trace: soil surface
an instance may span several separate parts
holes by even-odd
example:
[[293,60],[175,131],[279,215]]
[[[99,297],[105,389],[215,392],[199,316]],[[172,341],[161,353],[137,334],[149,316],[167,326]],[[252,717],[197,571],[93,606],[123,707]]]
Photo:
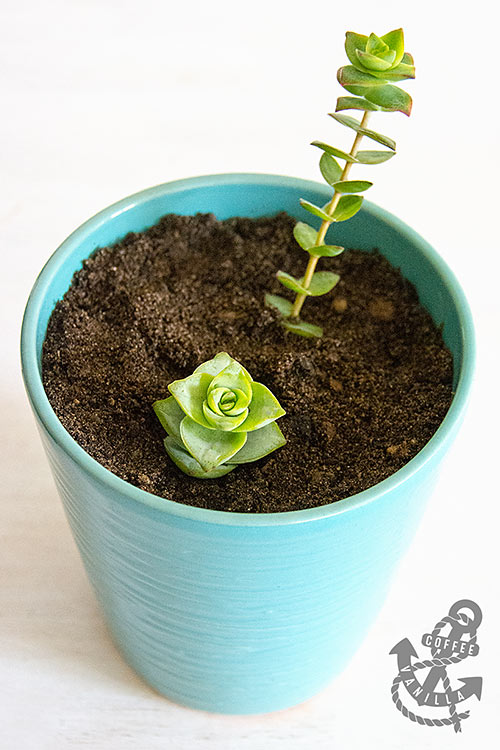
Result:
[[[262,303],[266,291],[294,298],[274,278],[278,268],[301,277],[308,257],[293,241],[294,220],[285,214],[261,219],[234,218],[219,223],[211,213],[188,217],[168,215],[145,233],[132,233],[114,246],[97,250],[75,275],[71,287],[52,313],[43,350],[43,380],[51,405],[67,430],[89,454],[115,474],[146,491],[190,505],[238,512],[271,512],[301,509],[336,501],[374,485],[400,468],[426,444],[444,418],[452,398],[452,359],[428,313],[419,304],[414,287],[377,252],[366,253],[351,248],[336,258],[320,259],[321,269],[338,271],[342,279],[331,294],[306,300],[302,318],[324,326],[323,339],[304,339],[284,331],[277,322],[277,314]],[[254,378],[268,386],[288,413],[278,422],[288,442],[284,447],[260,461],[240,466],[224,477],[212,481],[189,478],[172,463],[163,449],[164,432],[151,408],[154,401],[168,396],[167,384],[186,375],[220,351],[226,351],[245,366]]]

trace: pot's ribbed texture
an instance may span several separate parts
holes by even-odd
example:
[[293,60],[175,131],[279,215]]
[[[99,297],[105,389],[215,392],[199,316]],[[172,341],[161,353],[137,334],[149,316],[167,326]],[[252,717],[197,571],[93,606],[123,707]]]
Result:
[[256,527],[207,524],[171,516],[123,499],[118,501],[105,487],[88,476],[47,437],[43,440],[78,548],[116,642],[131,665],[159,691],[191,706],[226,712],[258,712],[282,708],[312,696],[347,663],[381,604],[393,569],[414,530],[428,492],[429,476],[424,485],[415,484],[403,498],[387,495],[380,503],[364,506],[350,513],[304,524]]
[[75,443],[56,418],[43,389],[40,370],[41,349],[50,312],[70,285],[72,274],[95,247],[111,243],[128,232],[143,230],[168,212],[187,213],[213,211],[219,219],[234,215],[255,216],[285,210],[300,218],[299,197],[321,204],[328,199],[328,190],[316,184],[282,177],[259,175],[219,175],[163,185],[128,198],[91,219],[64,242],[41,273],[30,296],[23,325],[22,359],[25,384],[67,515],[87,571],[117,645],[131,665],[156,689],[180,703],[213,711],[241,713],[262,712],[287,707],[312,696],[345,666],[380,608],[396,564],[414,532],[435,477],[437,467],[462,418],[470,388],[474,357],[473,331],[467,304],[452,273],[423,239],[388,213],[367,204],[355,218],[336,227],[338,243],[368,249],[376,246],[417,286],[421,299],[438,323],[443,323],[444,339],[454,354],[456,394],[445,420],[424,449],[394,476],[356,496],[319,508],[280,514],[234,514],[195,508],[147,494],[110,474]]

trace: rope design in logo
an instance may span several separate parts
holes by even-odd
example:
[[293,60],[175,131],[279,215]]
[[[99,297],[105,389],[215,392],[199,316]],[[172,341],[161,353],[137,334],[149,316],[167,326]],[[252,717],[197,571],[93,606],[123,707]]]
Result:
[[[469,717],[470,711],[458,713],[456,705],[474,693],[480,699],[482,682],[481,678],[470,678],[461,680],[468,689],[452,690],[447,672],[447,666],[462,661],[478,652],[476,632],[482,618],[482,612],[477,605],[469,600],[461,600],[453,605],[447,615],[437,622],[431,634],[424,634],[422,642],[431,648],[432,659],[411,663],[411,656],[418,656],[408,638],[404,639],[393,648],[390,653],[397,653],[399,673],[393,681],[391,689],[392,699],[398,710],[407,718],[419,724],[429,726],[445,726],[454,725],[454,732],[461,732],[461,721]],[[399,687],[402,681],[412,696],[420,705],[448,705],[449,716],[433,719],[422,716],[408,709],[403,703],[399,695]],[[414,676],[416,671],[430,667],[431,671],[422,686]],[[452,626],[448,638],[439,637],[442,629],[448,625]],[[444,693],[434,693],[434,688],[441,679],[443,683]],[[471,610],[474,616],[471,618],[461,611],[465,607]],[[471,636],[468,641],[459,640],[466,632]]]
[[[477,640],[477,626],[474,627],[474,621],[462,612],[458,612],[456,616],[448,615],[438,622],[432,632],[433,640],[447,624],[451,624],[452,628],[450,635],[459,627],[462,632],[469,632],[471,636],[470,643],[476,644]],[[450,701],[449,710],[450,716],[455,728],[455,732],[460,732],[461,728],[460,721],[461,717],[456,713],[456,704],[451,701],[451,692],[450,681],[445,668],[444,673],[442,678],[445,694]],[[444,650],[432,646],[431,649],[432,656],[435,657]],[[458,661],[463,660],[470,654],[464,653],[456,657]],[[466,719],[470,712],[467,713]]]

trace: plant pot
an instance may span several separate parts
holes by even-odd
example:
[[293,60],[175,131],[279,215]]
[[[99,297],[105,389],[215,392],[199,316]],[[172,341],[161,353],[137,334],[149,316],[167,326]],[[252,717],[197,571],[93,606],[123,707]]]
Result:
[[390,214],[367,202],[356,217],[335,227],[335,242],[367,250],[376,247],[417,287],[421,301],[438,324],[443,324],[443,336],[454,357],[455,396],[445,419],[427,445],[399,471],[370,489],[343,500],[312,509],[260,515],[208,510],[153,496],[125,482],[102,467],[71,438],[53,412],[43,389],[40,367],[42,345],[52,308],[68,289],[74,272],[96,247],[111,244],[129,232],[145,230],[167,213],[213,212],[219,219],[237,215],[254,217],[284,211],[301,219],[300,196],[321,205],[329,198],[328,188],[315,183],[280,176],[232,174],[182,180],[146,190],[116,203],[82,225],[57,250],[39,275],[28,302],[22,330],[22,363],[26,387],[60,495],[80,553],[115,642],[129,664],[157,691],[184,705],[223,713],[256,713],[285,708],[313,696],[347,665],[383,603],[395,566],[411,540],[435,480],[438,467],[462,419],[472,379],[474,352],[473,328],[468,306],[456,279],[434,250],[416,233]]

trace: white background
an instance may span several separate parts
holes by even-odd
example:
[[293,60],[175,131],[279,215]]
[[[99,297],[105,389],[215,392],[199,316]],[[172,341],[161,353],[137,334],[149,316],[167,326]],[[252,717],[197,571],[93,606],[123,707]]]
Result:
[[[2,115],[0,119],[2,266],[1,468],[0,747],[24,750],[66,749],[245,748],[481,748],[497,742],[500,669],[498,634],[498,396],[499,263],[498,220],[498,22],[491,5],[481,0],[460,9],[456,2],[272,2],[177,2],[89,0],[3,0],[1,26]],[[185,709],[157,696],[128,669],[110,642],[87,583],[48,470],[21,385],[18,358],[18,335],[23,308],[34,278],[49,255],[75,227],[106,205],[144,187],[186,176],[229,171],[269,172],[318,179],[318,152],[307,144],[315,138],[348,147],[346,131],[326,116],[341,93],[334,73],[344,61],[344,30],[383,33],[400,25],[405,28],[407,49],[415,55],[419,78],[405,85],[414,98],[413,116],[375,114],[372,125],[398,140],[398,156],[386,164],[356,171],[375,180],[369,197],[410,224],[433,244],[457,274],[472,305],[478,335],[478,368],[468,417],[443,469],[440,483],[378,620],[345,674],[315,699],[286,712],[254,717],[225,717]],[[456,599],[474,598],[484,610],[479,656],[453,668],[452,678],[483,675],[483,699],[469,701],[472,714],[457,737],[450,728],[423,728],[403,719],[390,701],[390,685],[396,669],[388,650],[405,635],[416,644]]]

